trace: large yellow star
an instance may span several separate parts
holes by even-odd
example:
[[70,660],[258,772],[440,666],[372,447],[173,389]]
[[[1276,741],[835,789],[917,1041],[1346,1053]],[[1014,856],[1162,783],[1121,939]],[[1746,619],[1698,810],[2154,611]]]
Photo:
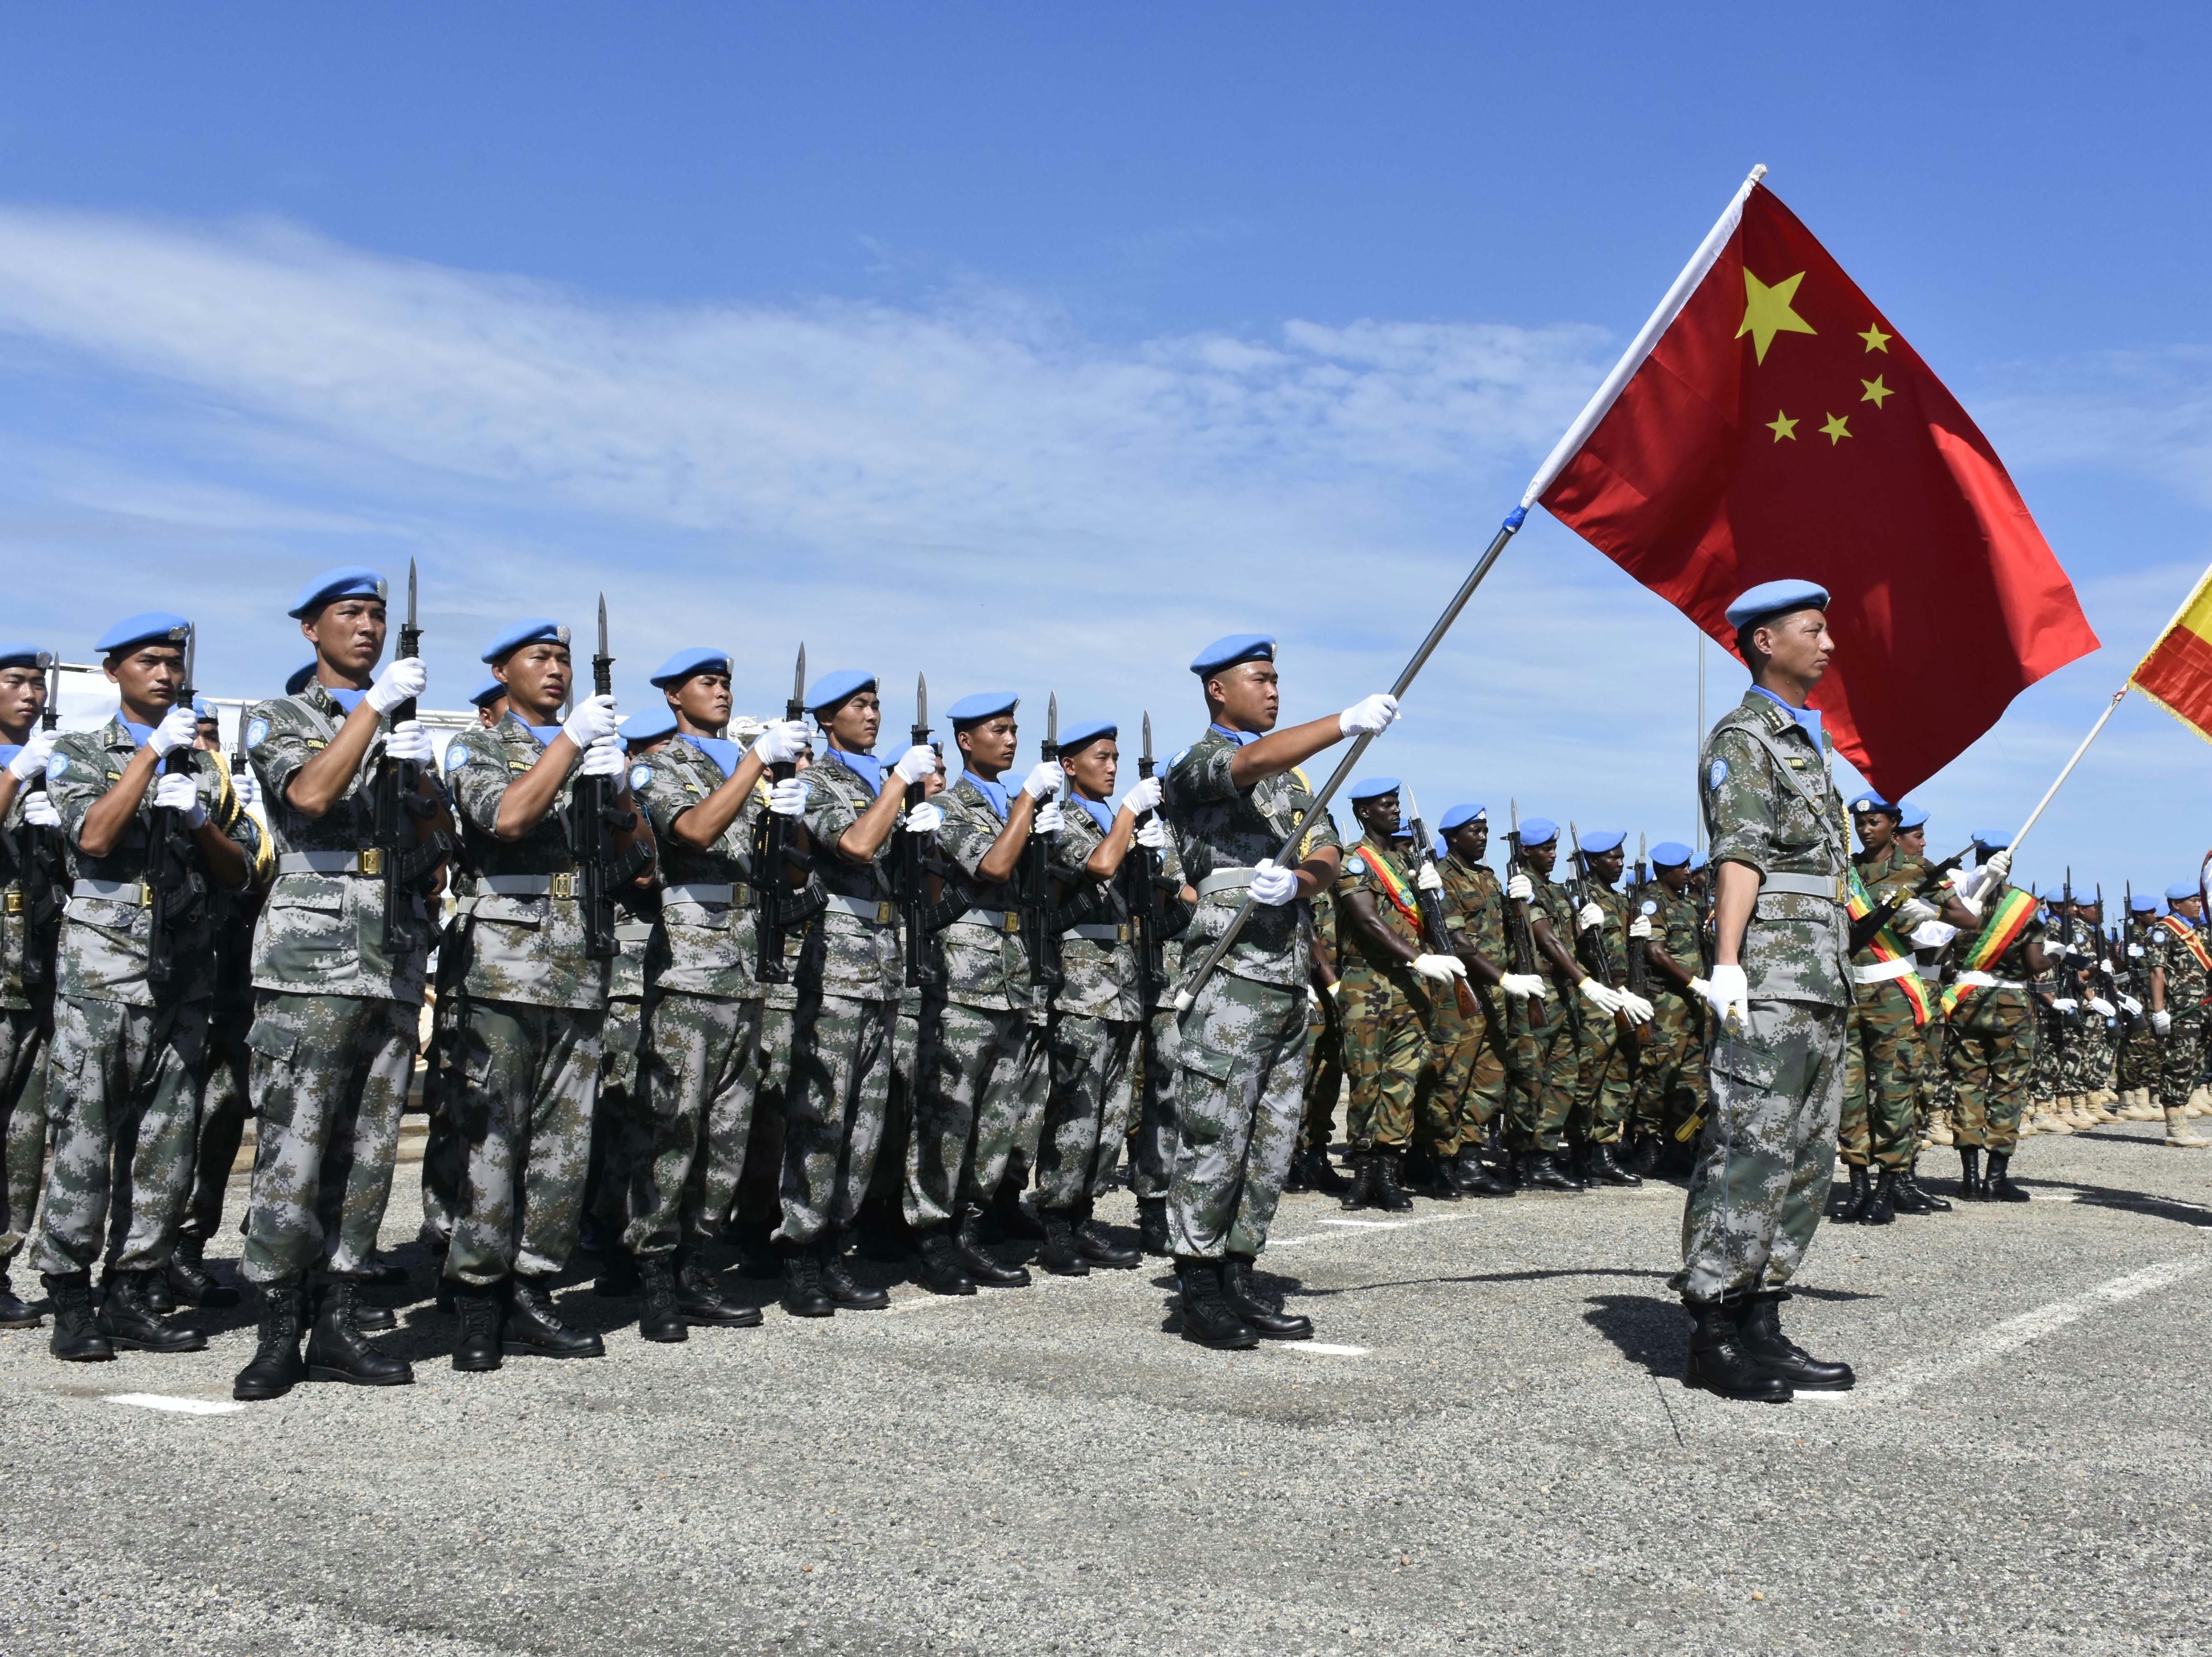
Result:
[[1864,394],[1862,400],[1873,403],[1878,409],[1882,408],[1885,398],[1894,394],[1894,391],[1886,386],[1883,376],[1879,375],[1872,380],[1862,380]]
[[1887,355],[1887,344],[1894,335],[1883,332],[1877,325],[1870,325],[1869,328],[1858,335],[1865,343],[1865,349],[1869,352],[1881,351]]
[[1786,438],[1794,440],[1798,421],[1788,416],[1784,411],[1778,410],[1775,420],[1765,423],[1767,428],[1775,433],[1774,440],[1778,443]]
[[1853,435],[1849,432],[1845,417],[1836,416],[1831,413],[1826,423],[1819,428],[1823,434],[1830,436],[1832,446],[1843,438]]
[[1791,308],[1791,300],[1805,273],[1802,271],[1769,287],[1746,268],[1743,274],[1747,296],[1746,312],[1735,338],[1748,333],[1754,337],[1755,360],[1762,363],[1775,334],[1784,331],[1813,334],[1817,331]]

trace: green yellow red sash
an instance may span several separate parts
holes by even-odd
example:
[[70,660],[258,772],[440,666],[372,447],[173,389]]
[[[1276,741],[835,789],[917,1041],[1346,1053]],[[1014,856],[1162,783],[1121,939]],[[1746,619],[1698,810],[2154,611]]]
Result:
[[[1912,1007],[1917,1028],[1927,1024],[1931,1013],[1925,985],[1916,971],[1901,975],[1894,980]],[[1852,866],[1848,876],[1846,907],[1853,921],[1863,920],[1877,907],[1864,884],[1858,868]],[[1868,947],[1880,962],[1888,962],[1910,958],[1910,951],[1887,923],[1875,934]]]
[[[1988,972],[2014,945],[2034,916],[2039,901],[2027,893],[2008,886],[1984,920],[1983,927],[1960,964],[1962,971]],[[1947,1016],[1954,1012],[1977,986],[1954,984],[1945,991],[1942,1005]]]
[[2170,914],[2157,917],[2155,924],[2163,926],[2171,937],[2185,944],[2208,974],[2212,974],[2212,954],[2195,929],[2185,918]]
[[1364,841],[1361,853],[1384,895],[1419,936],[1422,929],[1418,903],[1404,880],[1391,866],[1387,857],[1369,836]]

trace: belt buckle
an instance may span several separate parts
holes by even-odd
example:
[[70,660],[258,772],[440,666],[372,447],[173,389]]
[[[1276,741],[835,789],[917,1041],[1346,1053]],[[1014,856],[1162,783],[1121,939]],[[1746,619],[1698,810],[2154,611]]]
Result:
[[152,890],[150,883],[142,882],[137,885],[138,907],[151,907]]
[[1019,932],[1021,926],[1021,918],[1018,910],[1010,910],[1003,912],[1002,929],[1005,933],[1011,935]]
[[383,872],[383,848],[373,847],[361,850],[358,858],[359,872],[367,876],[380,876]]
[[19,890],[11,889],[4,894],[4,913],[8,914],[19,914],[24,912],[23,894]]
[[876,907],[875,923],[880,926],[888,926],[895,923],[896,910],[895,906],[888,901],[878,901]]
[[549,896],[558,899],[573,900],[576,897],[575,874],[570,871],[552,874],[549,878]]
[[1115,927],[1115,941],[1125,944],[1130,940],[1130,926],[1126,923],[1118,923]]

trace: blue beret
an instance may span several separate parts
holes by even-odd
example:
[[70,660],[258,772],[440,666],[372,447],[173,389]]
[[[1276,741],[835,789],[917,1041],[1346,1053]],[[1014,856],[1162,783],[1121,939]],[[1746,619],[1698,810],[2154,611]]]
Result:
[[1899,828],[1905,829],[1915,829],[1923,828],[1928,821],[1929,815],[1925,809],[1908,800],[1899,802]]
[[1520,835],[1523,846],[1535,846],[1546,844],[1557,839],[1559,833],[1559,826],[1550,820],[1538,816],[1524,820],[1520,826]]
[[495,665],[523,646],[542,640],[550,640],[565,646],[570,642],[569,630],[548,620],[533,618],[516,623],[498,634],[488,644],[480,659],[483,663]]
[[653,740],[673,733],[677,728],[677,721],[673,712],[665,702],[656,707],[647,707],[623,720],[617,728],[617,733],[625,744]]
[[1972,836],[1973,843],[1985,853],[2004,849],[2008,843],[2007,839],[1998,833],[1989,831],[1975,831]]
[[1486,819],[1486,808],[1480,804],[1460,804],[1449,807],[1439,820],[1438,827],[1441,831],[1448,832],[1468,822]]
[[1654,865],[1669,867],[1691,865],[1696,856],[1692,847],[1680,842],[1667,841],[1660,842],[1650,849],[1650,859]]
[[809,689],[805,706],[808,711],[817,713],[833,707],[861,690],[877,687],[878,680],[876,675],[858,670],[837,670],[821,675]]
[[1371,776],[1354,781],[1346,790],[1347,797],[1355,801],[1369,799],[1399,792],[1401,786],[1400,780],[1388,776]]
[[977,723],[1012,712],[1018,707],[1019,695],[1011,692],[979,692],[962,698],[952,704],[946,713],[947,719],[956,726]]
[[297,695],[302,694],[317,676],[318,660],[312,659],[287,677],[283,687],[287,695]]
[[2171,904],[2181,902],[2198,896],[2198,888],[2191,883],[2176,883],[2166,888],[2165,895],[2166,901]]
[[1432,856],[1440,860],[1449,853],[1449,847],[1443,835],[1439,833],[1433,840],[1431,848]]
[[1881,813],[1901,815],[1897,805],[1875,792],[1869,791],[1855,796],[1850,799],[1849,808],[1853,814]]
[[727,676],[732,674],[731,659],[726,652],[706,647],[696,647],[678,651],[665,660],[647,681],[655,687],[670,688],[698,673],[712,671]]
[[1727,608],[1726,616],[1730,627],[1739,629],[1751,623],[1807,608],[1826,609],[1831,598],[1826,590],[1814,583],[1800,580],[1782,580],[1759,584],[1739,595]]
[[204,695],[195,695],[192,699],[193,712],[199,719],[219,720],[219,714],[214,703]]
[[2137,913],[2154,913],[2159,901],[2149,894],[2133,895],[2130,904],[2131,912]]
[[171,613],[156,611],[138,614],[116,624],[100,638],[94,647],[104,654],[112,654],[149,641],[171,642],[181,645],[191,625],[185,618]]
[[287,615],[295,619],[307,619],[325,604],[343,598],[360,596],[382,599],[387,597],[387,582],[379,572],[364,567],[340,567],[324,572],[304,586]]
[[16,667],[43,668],[46,664],[40,659],[46,653],[36,646],[27,643],[9,643],[0,646],[0,668]]
[[1584,854],[1595,856],[1609,852],[1621,846],[1625,841],[1625,831],[1599,830],[1587,833],[1581,838],[1580,849]]
[[1227,635],[1208,645],[1194,657],[1189,667],[1194,674],[1203,677],[1246,661],[1275,659],[1276,640],[1272,636],[1253,634]]
[[471,695],[470,700],[473,706],[483,708],[507,694],[507,686],[495,676],[488,676]]
[[1069,753],[1092,742],[1109,737],[1118,737],[1118,724],[1111,720],[1093,720],[1077,724],[1063,732],[1060,739],[1059,746],[1062,754]]

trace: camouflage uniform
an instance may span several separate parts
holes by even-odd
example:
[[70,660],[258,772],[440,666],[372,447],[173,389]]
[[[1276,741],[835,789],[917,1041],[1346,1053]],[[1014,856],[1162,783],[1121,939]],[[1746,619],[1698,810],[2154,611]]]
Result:
[[[1355,1155],[1382,1150],[1402,1153],[1413,1142],[1417,1106],[1423,1111],[1422,1139],[1430,1148],[1448,1150],[1456,1143],[1456,1123],[1437,1118],[1438,1096],[1423,1082],[1429,1064],[1432,1000],[1427,986],[1406,962],[1372,949],[1348,924],[1341,931],[1340,1009],[1344,1028],[1343,1054],[1350,1089],[1346,1136]],[[1346,859],[1334,889],[1338,901],[1364,893],[1385,932],[1419,954],[1427,949],[1417,926],[1394,904],[1374,865],[1380,862],[1395,878],[1395,889],[1409,902],[1413,900],[1412,881],[1370,835]]]
[[[43,1176],[47,1132],[46,1051],[52,1016],[52,962],[51,956],[30,971],[28,923],[21,881],[32,849],[32,832],[24,821],[23,804],[28,790],[20,787],[0,827],[0,1281],[26,1239],[33,1217]],[[19,750],[13,744],[0,744],[0,765],[9,762]]]
[[[198,1109],[196,1086],[214,980],[214,906],[204,902],[190,923],[173,934],[174,973],[158,991],[148,980],[152,914],[146,898],[155,785],[145,788],[133,822],[106,856],[92,857],[77,844],[88,811],[118,780],[140,745],[118,716],[98,731],[62,735],[48,769],[48,789],[67,840],[73,887],[58,942],[54,1030],[48,1063],[48,1099],[54,1142],[33,1264],[41,1273],[60,1276],[88,1270],[106,1247],[112,1271],[158,1271],[167,1265],[190,1184]],[[260,844],[258,828],[240,810],[217,756],[195,750],[189,759],[209,820],[252,857]]]
[[[1510,1075],[1526,1075],[1531,1061],[1525,1032],[1516,1043],[1506,1014],[1508,998],[1498,987],[1475,983],[1469,978],[1479,1006],[1475,1017],[1461,1020],[1457,1038],[1447,1056],[1437,1083],[1439,1113],[1453,1123],[1458,1145],[1480,1144],[1505,1101]],[[1454,851],[1437,865],[1444,886],[1442,897],[1448,940],[1455,949],[1471,950],[1500,968],[1511,970],[1506,940],[1504,901],[1501,882],[1487,865],[1467,863]]]
[[[1547,1005],[1528,1000],[1516,1002],[1509,1011],[1515,1042],[1529,1054],[1529,1070],[1510,1092],[1509,1148],[1517,1154],[1535,1151],[1555,1156],[1561,1151],[1576,1105],[1582,1040],[1577,1027],[1598,1016],[1576,992],[1577,978],[1562,974],[1550,958],[1539,951],[1539,965],[1552,981]],[[1531,921],[1543,920],[1556,938],[1571,948],[1576,936],[1574,909],[1565,885],[1538,877],[1533,868],[1528,871],[1534,894],[1529,907]]]
[[1850,992],[1846,912],[1841,900],[1847,853],[1845,808],[1828,774],[1828,750],[1779,702],[1755,688],[1713,727],[1701,756],[1700,792],[1714,871],[1730,860],[1759,871],[1764,879],[1741,950],[1748,986],[1748,1017],[1740,1034],[1717,1035],[1712,1055],[1712,1107],[1690,1184],[1683,1226],[1685,1270],[1677,1282],[1688,1300],[1702,1303],[1787,1283],[1801,1263],[1820,1220],[1835,1155]]
[[255,1014],[252,953],[263,890],[274,863],[273,857],[257,860],[256,872],[245,889],[218,888],[210,895],[216,912],[215,986],[196,1090],[199,1100],[192,1185],[179,1235],[203,1244],[219,1234],[229,1177],[242,1142],[245,1122],[254,1108],[250,1083],[251,1052],[248,1037]]
[[[628,1199],[640,1171],[629,1158],[632,1153],[650,1155],[643,1139],[634,1139],[629,1128],[641,1108],[642,1048],[648,980],[647,959],[658,911],[658,889],[632,886],[617,894],[614,932],[617,952],[610,963],[608,1005],[603,1036],[600,1083],[592,1119],[584,1207],[610,1247],[621,1239],[629,1217]],[[632,763],[633,773],[645,770],[641,760]]]
[[2124,1015],[2116,1068],[2115,1085],[2124,1090],[2147,1089],[2155,1096],[2160,1079],[2160,1042],[2149,1017],[2148,974],[2149,950],[2147,932],[2136,926],[2130,917],[2114,958],[2121,991],[2140,1002],[2144,1011],[2139,1015]]
[[[1917,1151],[1917,1102],[1929,1054],[1923,1033],[1933,993],[1921,985],[1910,947],[1888,926],[1853,957],[1853,1003],[1848,1022],[1844,1102],[1839,1132],[1840,1156],[1847,1165],[1902,1170],[1911,1166]],[[1907,898],[1929,870],[1927,863],[1893,847],[1879,856],[1857,859],[1851,877],[1872,908]]]
[[[1304,1003],[1310,940],[1310,906],[1302,901],[1256,907],[1232,947],[1173,1027],[1172,1057],[1180,1128],[1167,1209],[1172,1253],[1188,1259],[1256,1255],[1263,1247],[1294,1149],[1305,1082]],[[1275,854],[1311,803],[1311,792],[1297,774],[1268,777],[1240,790],[1231,774],[1237,739],[1212,727],[1166,767],[1164,809],[1200,904],[1183,939],[1184,981],[1241,907],[1254,866]],[[1310,832],[1305,851],[1340,843],[1325,820]]]
[[586,956],[585,925],[563,818],[570,805],[580,756],[574,756],[549,811],[520,840],[502,841],[495,832],[501,801],[513,781],[532,770],[545,750],[538,737],[510,712],[493,729],[466,731],[447,749],[447,777],[472,871],[453,948],[465,950],[454,1068],[445,1100],[460,1168],[444,1275],[463,1284],[489,1288],[511,1275],[548,1278],[562,1269],[576,1241],[588,1168],[592,1120],[600,1083],[611,963]]
[[[1584,1007],[1574,1094],[1585,1140],[1591,1144],[1620,1144],[1625,1137],[1634,1092],[1638,1045],[1634,1036],[1623,1031],[1617,1019]],[[1602,983],[1609,974],[1592,964],[1602,962],[1617,988],[1626,984],[1627,932],[1634,907],[1626,895],[1593,878],[1583,883],[1586,899],[1602,912],[1597,937],[1583,939],[1586,965]]]
[[[1954,1081],[1954,1136],[1958,1147],[2008,1154],[2014,1149],[2027,1096],[2036,1033],[2035,1001],[2027,986],[2027,950],[2045,934],[2040,917],[2031,919],[2001,957],[1979,974],[1961,974],[1947,998],[1949,1032],[1947,1060]],[[1990,916],[2013,888],[2002,885],[1984,899],[1984,916]]]
[[[1705,1011],[1703,1002],[1686,993],[1669,979],[1655,972],[1650,975],[1653,1041],[1643,1053],[1638,1072],[1633,1119],[1637,1133],[1657,1138],[1679,1135],[1693,1124],[1701,1126],[1707,1103]],[[1650,913],[1655,942],[1672,960],[1696,975],[1703,973],[1702,921],[1698,903],[1686,894],[1674,894],[1656,879],[1642,889],[1640,907]]]
[[[1345,1081],[1340,978],[1336,992],[1317,992],[1310,997],[1307,1015],[1307,1080],[1297,1150],[1327,1152],[1333,1140],[1335,1114]],[[1315,938],[1340,974],[1343,958],[1333,891],[1317,894],[1311,904]]]
[[2207,932],[2177,913],[2160,915],[2148,931],[2146,944],[2150,962],[2164,971],[2164,1005],[2170,1017],[2170,1029],[2160,1041],[2160,1071],[2156,1101],[2162,1109],[2181,1109],[2203,1079],[2204,1071],[2208,974],[2191,942],[2203,946]]

